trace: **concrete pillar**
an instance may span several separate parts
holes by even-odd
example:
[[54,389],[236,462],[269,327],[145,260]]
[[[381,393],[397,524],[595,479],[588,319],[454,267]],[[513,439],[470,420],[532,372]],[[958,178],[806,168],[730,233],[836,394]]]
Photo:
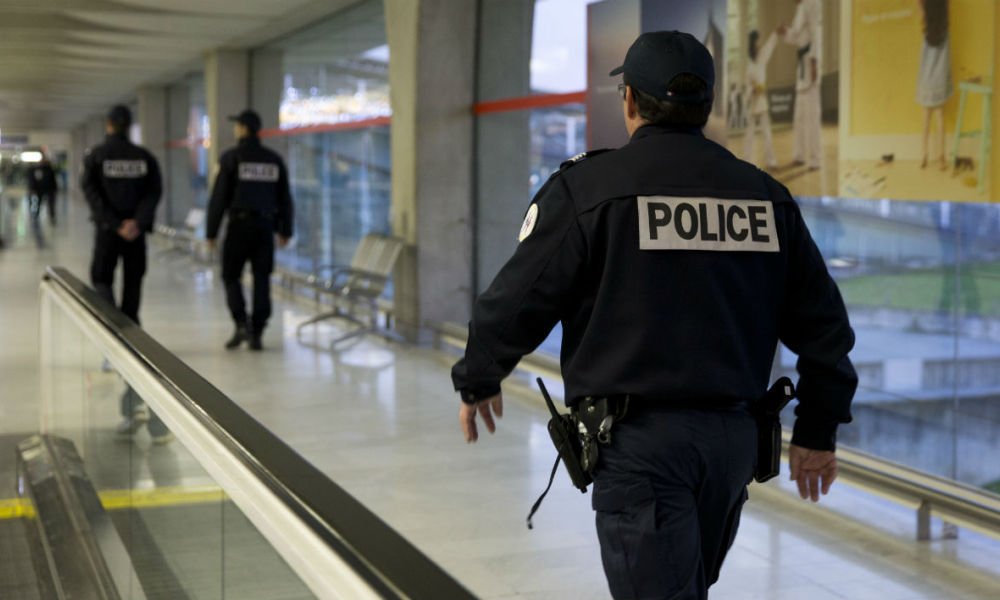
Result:
[[206,97],[206,111],[210,122],[209,163],[212,167],[209,185],[214,181],[215,167],[222,152],[235,142],[228,116],[237,114],[249,106],[249,57],[247,51],[218,49],[209,53],[206,59],[204,72]]
[[421,326],[430,321],[466,321],[469,317],[472,288],[472,195],[473,118],[470,108],[474,100],[476,3],[453,0],[386,0],[386,25],[391,54],[389,70],[393,118],[391,147],[392,163],[392,223],[395,234],[406,239],[408,246],[395,273],[395,300],[398,323],[403,334],[415,340]]
[[91,117],[87,122],[85,133],[86,144],[88,148],[92,147],[100,143],[105,139],[106,135],[105,125],[106,121],[105,117],[103,115]]
[[253,51],[250,57],[250,106],[261,115],[263,129],[273,129],[279,127],[279,114],[284,85],[284,74],[283,51],[279,49],[263,49]]
[[86,127],[83,123],[73,128],[71,132],[71,147],[68,159],[67,169],[69,193],[75,197],[80,190],[79,185],[79,176],[81,172],[83,158],[88,147],[86,137]]
[[[483,115],[477,119],[476,204],[474,208],[476,236],[474,241],[476,293],[484,291],[514,250],[519,229],[530,198],[530,153],[526,151],[530,146],[530,110]],[[478,77],[478,100],[483,101],[526,96],[530,94],[530,62],[534,6],[534,0],[483,0],[481,5]]]
[[[253,51],[250,56],[250,106],[261,115],[263,130],[271,130],[280,128],[280,107],[284,89],[284,52],[279,49],[262,49]],[[277,137],[268,137],[266,141],[267,145],[287,158],[289,138],[282,136]]]
[[162,86],[149,86],[140,88],[137,93],[138,102],[137,121],[141,126],[142,136],[142,144],[157,160],[163,181],[164,193],[157,211],[157,221],[162,223],[169,220],[169,197],[170,181],[167,175],[169,171],[169,162],[166,145],[169,140],[168,133],[168,105],[167,88]]

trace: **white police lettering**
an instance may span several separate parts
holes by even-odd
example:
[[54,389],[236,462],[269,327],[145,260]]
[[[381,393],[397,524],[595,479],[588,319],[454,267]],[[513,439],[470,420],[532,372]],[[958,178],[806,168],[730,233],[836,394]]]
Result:
[[244,181],[273,182],[277,182],[279,178],[279,169],[276,164],[268,163],[257,163],[241,162],[239,165],[239,180]]
[[780,252],[780,246],[776,231],[773,207],[771,202],[754,200],[732,200],[713,198],[697,198],[651,196],[638,198],[639,236],[641,250],[691,250],[737,252]]
[[115,178],[132,179],[144,177],[148,171],[146,160],[106,160],[102,162],[103,173],[106,178]]
[[537,204],[533,203],[529,208],[522,225],[518,238],[518,242],[524,241],[532,232],[537,222],[539,209]]

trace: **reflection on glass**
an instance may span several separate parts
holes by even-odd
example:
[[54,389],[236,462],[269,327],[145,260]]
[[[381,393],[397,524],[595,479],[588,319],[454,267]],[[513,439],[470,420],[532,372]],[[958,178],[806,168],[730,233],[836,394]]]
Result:
[[130,560],[132,574],[119,590],[123,598],[173,599],[182,598],[217,599],[314,598],[308,589],[219,487],[180,440],[156,445],[146,425],[130,436],[114,430],[120,419],[119,402],[123,396],[134,396],[134,401],[154,404],[131,390],[118,372],[119,364],[107,359],[72,319],[56,307],[50,307],[51,329],[48,344],[51,353],[43,367],[51,401],[45,432],[71,440],[84,462],[84,468],[98,495]]

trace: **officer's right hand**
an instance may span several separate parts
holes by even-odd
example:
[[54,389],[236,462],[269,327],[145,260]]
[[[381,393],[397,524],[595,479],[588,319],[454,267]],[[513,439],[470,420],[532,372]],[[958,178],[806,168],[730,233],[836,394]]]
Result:
[[216,240],[217,239],[211,238],[207,239],[206,240],[206,244],[207,248],[211,251],[215,250],[217,245]]
[[478,439],[478,431],[476,421],[476,414],[480,414],[488,430],[491,434],[495,432],[496,428],[493,418],[493,413],[498,418],[502,418],[503,412],[503,406],[502,393],[473,404],[461,402],[459,417],[460,423],[467,443],[475,443]]
[[836,477],[838,470],[835,452],[814,450],[792,444],[789,448],[790,479],[797,482],[800,495],[802,499],[810,499],[814,502],[818,501],[821,493],[826,496]]

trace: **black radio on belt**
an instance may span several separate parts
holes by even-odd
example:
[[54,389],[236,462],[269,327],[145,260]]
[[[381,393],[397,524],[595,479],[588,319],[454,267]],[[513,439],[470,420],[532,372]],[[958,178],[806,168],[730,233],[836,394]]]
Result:
[[757,463],[753,479],[761,484],[777,476],[780,472],[780,460],[782,444],[782,430],[780,420],[780,413],[795,396],[795,390],[792,381],[787,377],[782,377],[777,380],[764,396],[754,404],[752,411],[757,423]]
[[552,485],[560,460],[564,463],[574,486],[584,493],[593,480],[589,472],[583,468],[583,443],[580,437],[578,422],[571,414],[559,414],[541,378],[536,379],[552,418],[549,420],[547,428],[553,443],[557,451],[557,457],[552,469],[547,487],[532,507],[527,518],[527,525],[529,529],[533,529],[532,518],[537,511]]

